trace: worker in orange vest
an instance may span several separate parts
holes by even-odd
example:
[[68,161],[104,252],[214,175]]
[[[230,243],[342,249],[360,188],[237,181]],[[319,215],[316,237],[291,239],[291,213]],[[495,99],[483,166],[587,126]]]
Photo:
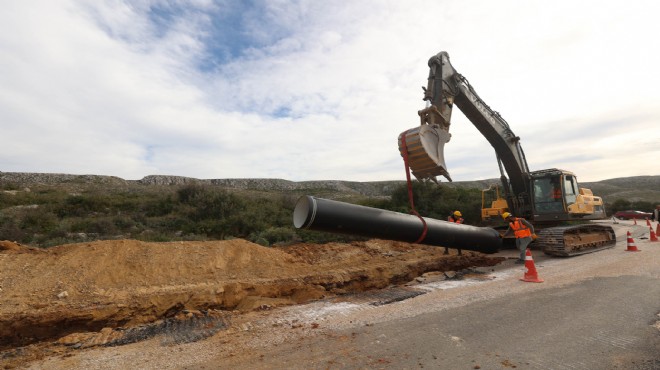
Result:
[[[464,223],[464,220],[460,211],[456,210],[449,216],[448,217],[447,221],[450,222],[460,224]],[[444,255],[445,254],[446,256],[449,252],[449,248],[445,247]],[[462,255],[462,250],[458,248],[458,255]]]
[[502,237],[505,237],[513,232],[516,239],[516,246],[520,253],[519,259],[515,262],[518,264],[524,264],[525,262],[526,249],[532,241],[536,239],[536,236],[533,225],[523,218],[514,217],[510,212],[504,212],[502,215],[503,219],[509,223],[509,227]]
[[455,223],[461,224],[465,221],[464,220],[460,211],[456,210],[449,216],[447,221]]
[[561,201],[563,195],[562,194],[561,188],[557,187],[555,187],[552,192],[552,196],[555,201]]
[[558,179],[553,179],[552,182],[552,188],[549,193],[548,195],[555,201],[561,201],[563,197],[563,196],[560,184]]

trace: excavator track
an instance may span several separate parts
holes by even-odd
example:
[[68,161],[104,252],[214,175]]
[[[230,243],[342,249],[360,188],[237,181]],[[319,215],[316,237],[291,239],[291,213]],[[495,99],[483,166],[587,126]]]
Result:
[[614,231],[610,226],[594,224],[583,224],[570,226],[554,227],[543,229],[537,233],[538,237],[535,244],[543,250],[545,254],[555,256],[567,257],[590,253],[614,247],[616,243],[616,237]]

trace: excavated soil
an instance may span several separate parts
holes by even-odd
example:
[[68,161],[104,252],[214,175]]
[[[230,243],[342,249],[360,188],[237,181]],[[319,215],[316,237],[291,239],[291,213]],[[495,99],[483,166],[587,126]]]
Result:
[[7,241],[0,241],[0,362],[7,367],[17,366],[38,358],[68,350],[99,345],[118,345],[139,341],[153,333],[165,331],[177,334],[172,337],[174,342],[190,342],[209,336],[231,324],[232,317],[250,312],[402,284],[431,271],[458,271],[472,267],[497,265],[502,259],[464,250],[462,257],[453,250],[446,256],[443,248],[373,239],[365,242],[318,244],[299,244],[277,247],[265,247],[240,239],[222,241],[153,243],[130,240],[115,240],[57,246],[46,250],[32,248]]

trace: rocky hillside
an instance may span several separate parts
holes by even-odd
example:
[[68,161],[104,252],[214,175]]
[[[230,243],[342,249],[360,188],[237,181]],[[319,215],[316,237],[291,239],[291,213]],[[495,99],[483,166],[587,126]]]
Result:
[[[376,197],[389,196],[394,189],[404,183],[404,181],[390,181],[358,182],[335,180],[302,181],[298,182],[280,179],[253,178],[245,179],[200,179],[180,176],[150,175],[138,180],[125,180],[114,176],[41,173],[0,172],[0,187],[5,189],[12,188],[18,189],[45,186],[60,186],[69,188],[73,190],[85,186],[94,186],[112,188],[143,188],[151,186],[176,186],[192,184],[209,184],[229,189],[274,192],[310,192],[333,193],[348,195],[358,195],[370,197]],[[452,187],[485,188],[499,181],[495,179],[478,181],[443,183]]]
[[[289,192],[321,194],[329,194],[339,196],[355,196],[378,197],[389,196],[394,189],[405,181],[390,181],[358,182],[335,180],[306,181],[296,182],[287,180],[255,178],[247,179],[201,179],[179,176],[151,175],[138,180],[126,180],[113,176],[40,173],[0,172],[0,188],[6,190],[47,186],[61,186],[74,190],[80,187],[96,186],[111,189],[123,189],[130,188],[137,189],[155,186],[176,186],[196,183],[214,185],[229,189],[271,192]],[[624,199],[630,201],[660,202],[660,176],[638,176],[631,177],[610,179],[597,182],[585,182],[580,185],[589,188],[596,194],[601,196],[610,203],[617,199]],[[486,180],[443,183],[445,186],[484,189],[494,184],[499,184],[499,179],[486,179]]]
[[660,203],[660,176],[636,176],[634,177],[615,178],[597,182],[585,183],[580,184],[584,187],[590,188],[594,193],[603,197],[606,201],[611,202],[617,199],[624,199],[632,202],[641,201],[646,201],[654,203]]

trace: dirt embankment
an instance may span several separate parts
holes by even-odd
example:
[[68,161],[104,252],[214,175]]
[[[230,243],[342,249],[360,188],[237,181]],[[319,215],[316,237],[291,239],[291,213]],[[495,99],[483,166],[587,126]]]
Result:
[[302,303],[315,299],[385,287],[411,280],[429,271],[456,271],[470,267],[495,265],[502,260],[473,252],[463,252],[463,256],[457,256],[455,251],[443,256],[443,248],[380,240],[346,244],[334,243],[322,245],[305,244],[268,248],[240,239],[226,241],[151,243],[129,240],[117,240],[65,245],[44,250],[27,247],[6,241],[0,243],[0,349],[14,348],[36,342],[61,338],[71,334],[131,327],[176,317],[182,313],[220,311],[235,314],[261,308]]

